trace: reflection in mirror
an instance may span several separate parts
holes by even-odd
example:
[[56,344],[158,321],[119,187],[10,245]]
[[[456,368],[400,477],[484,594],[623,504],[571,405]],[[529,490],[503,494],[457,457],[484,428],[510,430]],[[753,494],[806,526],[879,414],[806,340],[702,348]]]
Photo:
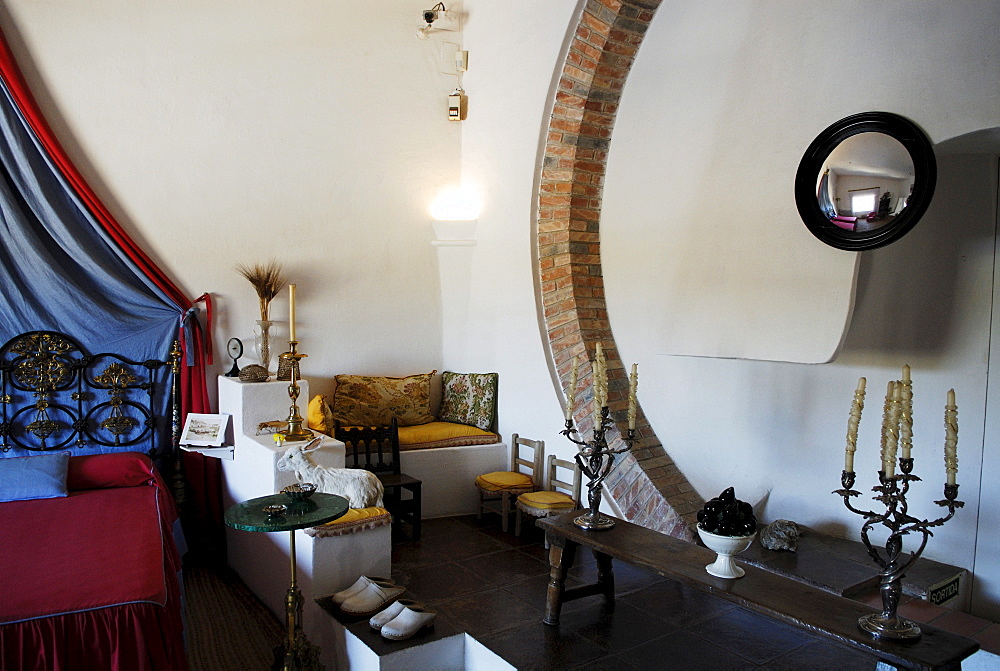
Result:
[[936,168],[931,144],[917,127],[901,117],[885,113],[869,112],[841,120],[823,132],[813,143],[803,158],[796,179],[796,202],[803,220],[812,232],[824,242],[840,249],[857,250],[880,247],[899,238],[914,225],[928,205],[934,188]]
[[866,132],[845,139],[831,152],[822,169],[817,190],[820,207],[831,221],[845,229],[860,232],[868,231],[890,224],[904,209],[912,191],[914,180],[913,162],[904,146],[896,139],[882,133]]

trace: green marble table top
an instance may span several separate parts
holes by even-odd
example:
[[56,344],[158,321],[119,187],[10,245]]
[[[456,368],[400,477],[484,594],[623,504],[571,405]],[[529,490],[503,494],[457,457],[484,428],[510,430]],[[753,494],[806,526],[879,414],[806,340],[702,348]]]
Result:
[[[245,531],[260,532],[274,532],[287,531],[316,526],[338,519],[348,511],[348,501],[344,498],[334,494],[316,493],[301,502],[294,502],[282,492],[245,501],[231,506],[225,513],[225,521],[228,526]],[[264,511],[265,506],[282,505],[286,507],[285,511],[276,515],[270,515]]]

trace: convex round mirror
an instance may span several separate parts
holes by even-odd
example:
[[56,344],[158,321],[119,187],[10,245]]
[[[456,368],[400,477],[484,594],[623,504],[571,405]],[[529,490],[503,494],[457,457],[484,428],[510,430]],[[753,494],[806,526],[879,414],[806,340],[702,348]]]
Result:
[[807,149],[799,165],[795,181],[796,206],[805,225],[820,240],[836,248],[853,251],[878,248],[899,239],[914,226],[927,209],[933,195],[936,181],[936,163],[931,143],[919,127],[901,116],[883,112],[866,112],[842,119],[824,130]]

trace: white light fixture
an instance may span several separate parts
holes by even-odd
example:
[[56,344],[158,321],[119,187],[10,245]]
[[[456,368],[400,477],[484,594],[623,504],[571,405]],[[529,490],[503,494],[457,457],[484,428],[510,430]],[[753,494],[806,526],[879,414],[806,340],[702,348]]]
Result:
[[482,206],[479,194],[473,189],[466,186],[449,186],[441,190],[431,203],[429,210],[434,222],[434,231],[437,239],[433,240],[431,244],[437,247],[476,246],[475,233],[476,222]]
[[473,221],[478,219],[482,206],[480,197],[476,191],[466,186],[449,186],[441,190],[432,202],[429,209],[432,218],[438,221]]

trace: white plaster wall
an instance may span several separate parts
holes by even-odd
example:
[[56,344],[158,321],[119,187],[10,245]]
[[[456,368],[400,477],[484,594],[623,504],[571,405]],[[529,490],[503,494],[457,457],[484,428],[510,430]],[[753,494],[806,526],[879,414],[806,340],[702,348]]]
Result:
[[[962,511],[931,539],[925,555],[973,569],[976,561],[979,490],[999,485],[997,473],[981,474],[996,210],[994,159],[939,151],[939,189],[924,221],[900,243],[860,255],[853,323],[851,281],[859,255],[826,248],[807,234],[796,214],[791,187],[801,152],[818,132],[837,119],[866,110],[895,111],[916,121],[935,143],[1000,124],[1000,45],[989,35],[1000,26],[1000,11],[994,3],[967,3],[958,14],[939,5],[839,2],[805,6],[766,2],[735,9],[713,2],[661,7],[627,84],[613,140],[602,223],[602,253],[611,320],[623,357],[645,368],[643,406],[670,454],[702,495],[713,496],[732,483],[748,500],[767,499],[760,508],[767,519],[784,517],[855,538],[861,524],[829,491],[839,487],[847,413],[858,376],[869,378],[868,406],[860,429],[858,466],[869,470],[858,489],[866,493],[873,481],[885,385],[906,362],[914,368],[915,458],[926,483],[914,489],[911,511],[921,517],[937,517],[942,481],[943,408],[946,390],[954,386],[960,399]],[[840,37],[874,25],[893,26],[877,56],[860,49],[844,49]],[[843,351],[832,366],[668,356],[664,354],[706,354],[822,363],[837,351],[843,334]],[[994,586],[976,599],[983,612],[1000,604],[1000,591]],[[925,31],[940,20],[948,31],[929,41]],[[980,557],[985,546],[997,549],[995,539],[978,534]],[[849,97],[828,96],[829,91],[856,91]]]
[[[995,173],[984,156],[942,155],[938,196],[924,221],[903,242],[861,255],[827,248],[806,232],[795,212],[792,184],[801,152],[824,127],[848,114],[870,110],[894,111],[917,121],[936,143],[1000,124],[1000,46],[993,37],[1000,24],[995,2],[963,2],[961,13],[937,4],[836,2],[824,4],[675,2],[661,6],[628,82],[613,139],[601,234],[612,326],[624,360],[640,364],[640,402],[668,451],[703,496],[713,496],[730,484],[768,520],[783,517],[855,538],[861,524],[837,499],[848,408],[858,376],[869,378],[869,400],[859,439],[860,490],[872,486],[884,385],[908,362],[914,369],[915,459],[926,482],[914,488],[914,513],[937,515],[942,483],[943,405],[947,388],[955,387],[959,398],[962,497],[967,506],[930,540],[926,556],[974,569],[978,539],[980,557],[1000,551],[995,538],[977,532],[979,491],[1000,486],[993,471],[981,478],[995,219]],[[539,88],[558,61],[552,45],[563,40],[574,3],[545,3],[541,14],[522,5],[472,2],[464,41],[476,63],[465,79],[473,110],[463,126],[463,176],[483,181],[489,194],[480,222],[471,279],[470,335],[465,349],[446,349],[445,366],[485,366],[501,372],[501,429],[545,439],[550,452],[565,452],[556,391],[547,380],[535,302],[529,297],[532,187],[524,173],[536,156],[544,114]],[[877,51],[843,48],[844,19],[859,12],[868,26],[891,25]],[[780,361],[668,356],[665,339],[681,333],[725,354],[772,358]],[[976,599],[980,613],[995,612],[1000,594],[994,586]],[[841,97],[847,78],[856,76],[871,84],[859,95]],[[826,361],[844,344],[834,364],[816,366],[779,360]],[[981,151],[974,142],[959,143],[962,151]],[[734,349],[752,341],[756,351]]]
[[[457,79],[441,73],[440,38],[420,42],[414,35],[424,4],[417,0],[377,0],[357,3],[299,0],[294,2],[207,0],[103,0],[96,2],[13,0],[0,9],[0,22],[47,116],[77,165],[130,233],[191,297],[210,290],[216,302],[214,339],[218,349],[232,336],[243,338],[248,354],[241,364],[254,360],[252,326],[259,317],[255,292],[233,269],[234,264],[278,260],[298,287],[298,337],[306,354],[302,369],[317,393],[326,393],[332,376],[341,372],[407,374],[440,368],[442,330],[439,280],[428,206],[437,189],[459,180],[460,126],[446,119],[445,102]],[[272,320],[287,320],[287,297],[283,293],[272,303]],[[284,352],[288,323],[280,325],[272,351]],[[212,374],[229,368],[222,352]]]

